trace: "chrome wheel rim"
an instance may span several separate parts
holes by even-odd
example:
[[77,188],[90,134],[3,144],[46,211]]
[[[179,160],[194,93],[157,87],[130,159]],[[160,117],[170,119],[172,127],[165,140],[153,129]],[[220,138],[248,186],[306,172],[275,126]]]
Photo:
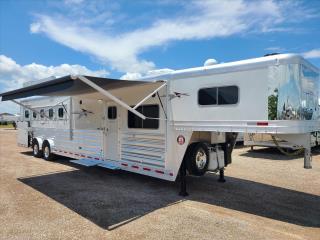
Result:
[[34,155],[37,155],[39,151],[38,145],[36,143],[33,148]]
[[45,158],[48,158],[50,154],[50,150],[48,146],[47,145],[44,149],[44,154]]
[[202,149],[199,149],[196,155],[196,164],[197,168],[202,170],[206,166],[207,160],[207,156],[205,150],[201,148]]

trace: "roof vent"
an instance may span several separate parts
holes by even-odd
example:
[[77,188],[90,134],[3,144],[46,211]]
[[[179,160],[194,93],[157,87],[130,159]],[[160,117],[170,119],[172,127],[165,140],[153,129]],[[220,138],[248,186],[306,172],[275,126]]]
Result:
[[217,60],[213,59],[207,59],[204,64],[204,66],[208,66],[215,65],[218,63]]

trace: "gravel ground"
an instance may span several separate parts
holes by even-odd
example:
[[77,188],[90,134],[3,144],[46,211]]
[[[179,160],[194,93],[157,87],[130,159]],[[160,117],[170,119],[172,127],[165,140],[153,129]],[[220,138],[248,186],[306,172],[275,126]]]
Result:
[[260,148],[252,152],[247,148],[236,148],[233,155],[233,163],[225,171],[227,183],[218,183],[216,174],[208,174],[201,178],[187,177],[189,197],[183,198],[178,196],[178,184],[130,173],[96,168],[82,168],[69,163],[68,159],[59,157],[54,163],[32,157],[30,150],[16,146],[16,130],[0,129],[0,239],[122,239],[232,239],[320,239],[320,150],[315,149],[313,159],[313,169],[309,170],[303,169],[303,158],[290,158],[280,155],[276,150]]

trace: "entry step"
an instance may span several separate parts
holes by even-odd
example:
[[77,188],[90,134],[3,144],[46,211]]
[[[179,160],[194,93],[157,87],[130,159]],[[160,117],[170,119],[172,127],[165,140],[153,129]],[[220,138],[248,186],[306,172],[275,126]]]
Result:
[[99,160],[87,159],[81,159],[77,160],[70,160],[70,162],[84,166],[89,167],[96,166],[103,167],[108,169],[115,170],[120,169],[119,167],[111,163]]
[[115,170],[120,169],[119,167],[110,163],[104,162],[101,163],[101,161],[98,165],[98,166],[103,167],[109,169]]
[[84,166],[85,166],[89,167],[99,165],[97,164],[101,163],[101,161],[89,159],[80,159],[78,160],[70,160],[70,162]]

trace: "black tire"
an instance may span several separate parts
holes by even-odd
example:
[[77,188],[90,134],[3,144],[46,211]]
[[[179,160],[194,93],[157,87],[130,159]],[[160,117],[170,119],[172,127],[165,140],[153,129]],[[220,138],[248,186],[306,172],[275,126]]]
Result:
[[208,168],[209,160],[209,145],[206,143],[201,142],[197,143],[190,144],[186,152],[185,157],[186,164],[188,172],[193,175],[197,176],[201,176],[205,174]]
[[50,145],[48,141],[44,141],[42,148],[43,155],[43,159],[48,161],[52,161],[54,158],[54,156],[52,152],[51,153],[51,149]]
[[35,139],[34,139],[32,143],[33,155],[34,157],[41,158],[42,156],[42,151],[40,150],[38,141]]

